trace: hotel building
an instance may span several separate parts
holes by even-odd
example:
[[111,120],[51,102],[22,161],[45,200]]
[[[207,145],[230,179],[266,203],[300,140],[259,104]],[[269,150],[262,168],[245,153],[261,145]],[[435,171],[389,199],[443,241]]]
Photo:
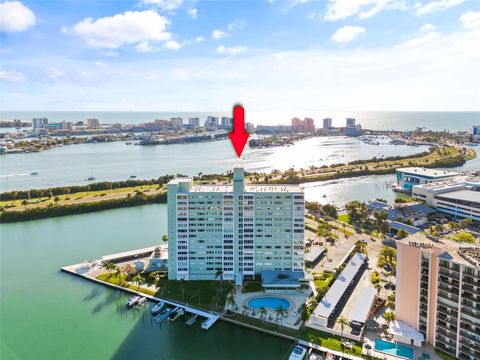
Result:
[[241,283],[245,277],[252,278],[264,271],[287,272],[298,275],[304,271],[304,192],[299,186],[289,185],[247,185],[244,181],[244,169],[236,168],[233,173],[233,185],[194,185],[192,178],[177,178],[169,181],[168,189],[169,279],[201,280],[206,279],[215,279],[216,271],[223,271],[223,278]]
[[404,190],[411,191],[415,185],[420,185],[445,180],[450,178],[455,177],[460,175],[460,173],[441,170],[436,169],[432,169],[417,167],[407,167],[405,168],[400,168],[396,170],[396,178],[398,186],[402,187]]
[[460,218],[468,218],[480,223],[480,177],[459,176],[448,180],[414,186],[412,190],[412,197],[422,200],[428,205],[433,207],[438,211]]
[[397,252],[396,319],[401,322],[405,323],[422,334],[426,342],[447,353],[461,359],[480,359],[480,247],[461,244],[447,240],[433,240],[425,235],[418,233],[397,242]]

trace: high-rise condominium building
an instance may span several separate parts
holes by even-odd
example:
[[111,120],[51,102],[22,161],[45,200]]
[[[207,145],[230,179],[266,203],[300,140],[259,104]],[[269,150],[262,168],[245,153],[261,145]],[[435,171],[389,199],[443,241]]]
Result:
[[439,349],[461,359],[480,359],[480,247],[458,243],[448,240],[434,240],[423,234],[417,233],[397,242],[397,254],[396,319],[409,325],[423,334],[425,341]]
[[89,118],[91,119],[87,119],[87,127],[92,129],[96,129],[96,128],[100,127],[100,121],[98,119],[94,118]]
[[233,185],[194,185],[192,178],[175,178],[168,183],[168,193],[169,279],[199,280],[204,279],[215,279],[216,271],[223,271],[223,278],[241,282],[244,277],[250,278],[264,271],[284,271],[304,273],[304,192],[299,186],[287,185],[249,185],[244,183],[244,169],[236,168],[233,173]]
[[32,121],[32,127],[33,131],[36,131],[44,129],[46,127],[44,126],[48,124],[48,119],[46,118],[33,118]]
[[199,127],[200,125],[200,119],[197,117],[190,117],[188,121],[188,124],[193,127]]
[[327,130],[332,128],[332,119],[330,118],[324,118],[323,121],[323,129],[326,129]]

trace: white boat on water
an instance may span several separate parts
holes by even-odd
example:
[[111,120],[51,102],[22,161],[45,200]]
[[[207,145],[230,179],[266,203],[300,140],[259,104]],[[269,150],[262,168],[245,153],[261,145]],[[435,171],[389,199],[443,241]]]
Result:
[[137,300],[136,306],[139,306],[145,303],[146,303],[147,299],[146,297],[139,297],[138,302]]
[[136,305],[140,299],[141,297],[137,295],[132,296],[129,300],[128,300],[126,304],[128,308],[130,308]]
[[184,310],[183,308],[179,308],[171,314],[169,318],[169,319],[172,323],[174,321],[184,314]]
[[293,348],[289,358],[289,360],[303,360],[307,352],[307,350],[305,347],[298,344],[296,344]]
[[160,301],[160,302],[154,305],[151,309],[151,314],[154,315],[158,314],[164,308],[165,304],[163,301]]

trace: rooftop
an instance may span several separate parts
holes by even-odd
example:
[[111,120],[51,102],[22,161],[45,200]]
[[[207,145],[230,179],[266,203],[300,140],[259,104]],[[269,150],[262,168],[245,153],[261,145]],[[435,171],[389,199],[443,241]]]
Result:
[[[244,193],[303,193],[303,189],[297,185],[245,185],[244,189]],[[190,192],[219,192],[224,193],[233,192],[233,185],[195,185],[191,188]]]
[[461,188],[467,186],[480,186],[480,177],[476,176],[462,176],[451,179],[436,182],[417,185],[415,187],[424,189],[429,190],[433,192],[438,192],[447,191],[450,189]]
[[314,311],[314,315],[328,319],[350,284],[366,259],[366,255],[356,252],[348,263],[342,272],[338,277],[318,305]]
[[461,200],[480,203],[480,191],[464,190],[457,190],[459,191],[454,191],[446,193],[438,194],[435,196],[454,200]]
[[471,266],[480,266],[480,246],[457,242],[443,238],[439,240],[434,240],[436,239],[421,233],[416,233],[397,241],[397,243],[405,244],[426,250],[427,251],[433,251],[435,248],[440,253],[439,257],[448,261],[454,261],[460,264]]
[[428,177],[437,178],[456,176],[460,175],[460,173],[441,170],[437,169],[433,169],[417,167],[407,167],[403,168],[400,168],[396,170],[398,171],[410,174]]

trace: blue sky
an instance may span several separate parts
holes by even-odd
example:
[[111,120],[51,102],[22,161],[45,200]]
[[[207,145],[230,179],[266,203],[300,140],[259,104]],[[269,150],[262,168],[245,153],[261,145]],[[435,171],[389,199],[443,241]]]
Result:
[[65,0],[61,1],[9,1],[0,3],[0,54],[1,108],[7,110],[179,110],[228,111],[234,103],[241,102],[250,110],[265,111],[320,110],[480,110],[480,0],[322,0],[203,1],[186,0],[90,1]]

